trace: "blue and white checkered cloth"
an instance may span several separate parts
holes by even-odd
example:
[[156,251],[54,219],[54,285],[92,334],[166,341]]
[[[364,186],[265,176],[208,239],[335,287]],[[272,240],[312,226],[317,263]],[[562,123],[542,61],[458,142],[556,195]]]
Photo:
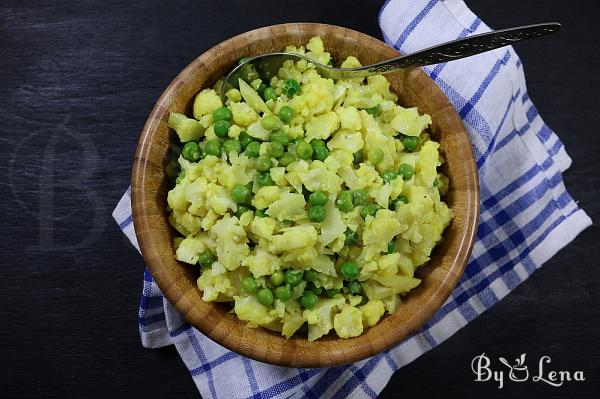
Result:
[[[394,372],[442,342],[505,296],[591,223],[585,212],[578,207],[564,187],[561,173],[570,166],[571,161],[558,137],[543,121],[528,95],[521,60],[510,46],[473,57],[424,69],[446,94],[461,117],[470,135],[479,170],[481,193],[481,213],[476,243],[465,273],[452,295],[432,319],[409,339],[384,353],[354,364],[326,369],[298,369],[278,367],[254,361],[229,351],[215,343],[185,322],[169,302],[165,300],[149,272],[145,271],[143,293],[139,314],[139,324],[142,344],[149,349],[174,344],[190,372],[202,396],[211,398],[272,397],[375,397],[384,387]],[[405,54],[442,42],[490,30],[487,26],[459,0],[387,0],[380,13],[379,20],[385,41]],[[113,213],[120,227],[137,249],[137,244],[132,223],[129,189]]]

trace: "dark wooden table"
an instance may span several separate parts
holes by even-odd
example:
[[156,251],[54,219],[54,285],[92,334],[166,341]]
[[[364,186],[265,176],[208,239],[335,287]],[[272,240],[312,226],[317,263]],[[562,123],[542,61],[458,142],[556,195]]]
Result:
[[[0,6],[0,169],[2,197],[0,304],[0,397],[194,397],[198,393],[174,349],[144,350],[139,343],[136,318],[144,265],[142,259],[121,234],[110,215],[127,184],[138,134],[152,106],[169,81],[196,56],[227,37],[257,27],[281,22],[312,21],[344,25],[380,38],[377,15],[381,2],[364,0],[283,2],[253,1],[144,1],[66,1],[60,2],[3,0]],[[381,397],[468,397],[561,398],[590,397],[599,392],[599,343],[600,231],[594,225],[506,298],[440,346],[396,373]],[[565,25],[562,34],[552,37],[553,49],[530,42],[517,46],[524,63],[530,94],[547,123],[559,133],[574,161],[564,178],[572,195],[595,221],[600,218],[599,136],[600,114],[598,110],[600,58],[598,54],[598,8],[591,1],[473,0],[468,4],[494,28],[556,19]],[[584,370],[587,381],[555,388],[542,384],[510,384],[500,391],[492,384],[475,383],[470,368],[471,358],[483,352],[512,359],[526,351],[531,360],[547,353],[557,370]]]

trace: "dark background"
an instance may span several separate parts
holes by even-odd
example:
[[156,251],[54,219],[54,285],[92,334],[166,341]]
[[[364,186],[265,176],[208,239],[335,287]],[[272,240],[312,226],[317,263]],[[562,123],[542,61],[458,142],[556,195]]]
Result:
[[[222,40],[252,28],[283,22],[312,21],[343,25],[381,38],[376,18],[382,2],[353,0],[280,2],[258,1],[101,1],[64,1],[54,5],[44,1],[1,1],[0,8],[0,168],[2,201],[0,299],[0,395],[4,397],[195,397],[198,392],[174,349],[146,350],[139,343],[136,315],[142,283],[143,260],[126,240],[110,216],[113,209],[128,184],[131,163],[139,132],[156,99],[174,76],[195,57]],[[600,281],[598,246],[600,236],[598,226],[592,226],[501,302],[440,346],[396,373],[381,397],[438,397],[592,397],[599,392],[599,345],[598,288]],[[534,41],[517,45],[517,51],[523,59],[531,97],[548,124],[560,134],[574,162],[564,177],[568,189],[595,221],[600,218],[599,139],[599,97],[598,12],[593,1],[471,0],[468,5],[493,28],[552,20],[564,23],[561,34],[543,39],[554,43],[550,50]],[[475,383],[469,365],[472,358],[482,352],[511,359],[526,351],[531,362],[543,354],[550,355],[556,370],[584,370],[587,381],[554,388],[539,383],[511,384],[501,391],[490,383]]]

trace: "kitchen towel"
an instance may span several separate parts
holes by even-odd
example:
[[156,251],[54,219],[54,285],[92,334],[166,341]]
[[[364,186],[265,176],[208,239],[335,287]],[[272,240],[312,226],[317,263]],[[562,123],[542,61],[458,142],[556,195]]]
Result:
[[[279,367],[258,362],[236,354],[216,344],[186,322],[163,296],[147,270],[144,275],[144,287],[139,313],[139,328],[143,345],[149,349],[174,344],[203,397],[207,398],[374,397],[383,389],[394,372],[441,343],[508,294],[592,222],[564,188],[562,174],[572,163],[557,135],[544,123],[527,93],[522,63],[512,47],[505,47],[465,59],[423,68],[448,97],[461,117],[470,136],[479,172],[481,192],[481,212],[476,242],[466,270],[455,290],[436,315],[410,338],[384,353],[354,364],[324,369],[299,369]],[[447,41],[491,30],[460,0],[389,0],[381,9],[379,21],[385,42],[404,53],[408,53]],[[128,189],[112,215],[138,251],[131,215],[130,193]]]

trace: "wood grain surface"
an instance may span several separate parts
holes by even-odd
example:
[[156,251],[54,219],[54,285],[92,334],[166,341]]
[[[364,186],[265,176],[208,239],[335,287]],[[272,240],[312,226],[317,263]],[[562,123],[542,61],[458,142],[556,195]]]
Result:
[[190,323],[216,342],[236,352],[263,362],[292,367],[326,367],[354,362],[374,355],[399,343],[426,322],[445,301],[462,275],[473,245],[479,214],[479,181],[469,138],[458,115],[440,89],[419,68],[387,75],[392,90],[399,95],[399,103],[407,107],[418,107],[419,111],[432,115],[431,135],[441,145],[441,152],[446,160],[444,171],[451,181],[449,192],[444,199],[454,212],[454,220],[444,233],[444,243],[433,251],[431,261],[416,274],[423,282],[403,298],[403,303],[397,310],[358,337],[340,340],[334,332],[312,343],[299,334],[287,340],[280,333],[261,328],[250,329],[232,313],[230,304],[203,302],[196,284],[197,270],[175,260],[172,243],[175,231],[169,226],[166,205],[167,176],[164,171],[172,133],[166,126],[169,112],[190,112],[194,97],[199,91],[212,85],[234,67],[239,58],[283,50],[288,45],[302,46],[313,36],[322,37],[326,48],[338,62],[353,54],[364,66],[397,56],[397,52],[374,38],[350,29],[324,24],[294,23],[266,27],[244,33],[221,43],[199,56],[174,79],[159,99],[141,134],[132,170],[132,197],[133,219],[140,248],[147,264],[163,293]]
[[[0,126],[0,189],[2,193],[0,235],[0,270],[0,393],[6,398],[196,398],[198,391],[173,346],[158,350],[143,349],[138,338],[137,313],[142,285],[143,259],[115,226],[110,214],[127,186],[139,132],[155,102],[173,77],[196,57],[225,38],[262,26],[299,20],[343,25],[381,39],[376,17],[383,1],[347,0],[342,3],[311,0],[274,3],[268,0],[203,2],[149,0],[142,2],[68,0],[56,4],[39,0],[0,1],[0,109],[4,121]],[[600,228],[594,224],[509,295],[442,344],[395,373],[380,398],[595,398],[600,390],[600,349],[596,339],[600,335],[599,252],[594,250],[600,240]],[[569,191],[596,223],[600,218],[600,175],[598,168],[600,149],[598,101],[600,90],[597,38],[600,34],[597,4],[583,0],[467,0],[468,5],[491,26],[498,28],[558,19],[564,25],[560,35],[515,46],[524,66],[529,94],[547,123],[559,134],[574,162],[563,178]],[[526,351],[533,359],[547,353],[558,369],[584,369],[589,381],[557,388],[538,384],[512,384],[499,391],[495,385],[474,382],[469,364],[481,352],[512,358]]]

